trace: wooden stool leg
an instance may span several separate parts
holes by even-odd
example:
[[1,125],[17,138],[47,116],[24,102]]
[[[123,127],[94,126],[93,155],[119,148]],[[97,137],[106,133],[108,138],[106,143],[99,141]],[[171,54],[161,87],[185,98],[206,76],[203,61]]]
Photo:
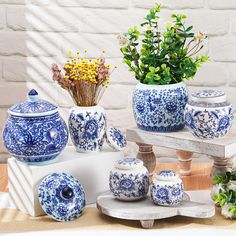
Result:
[[180,150],[176,150],[176,155],[179,161],[180,167],[180,175],[185,176],[187,176],[191,174],[191,165],[193,153],[191,152]]
[[222,175],[226,173],[226,172],[232,168],[233,164],[233,160],[232,156],[231,158],[223,158],[212,156],[212,157],[214,161],[213,168],[212,166],[211,178],[214,179],[214,177],[218,174]]
[[152,148],[153,146],[151,145],[139,143],[136,144],[139,146],[139,150],[137,154],[137,158],[143,161],[144,162],[144,166],[148,169],[150,175],[153,175],[154,169],[155,171],[156,163],[156,158]]

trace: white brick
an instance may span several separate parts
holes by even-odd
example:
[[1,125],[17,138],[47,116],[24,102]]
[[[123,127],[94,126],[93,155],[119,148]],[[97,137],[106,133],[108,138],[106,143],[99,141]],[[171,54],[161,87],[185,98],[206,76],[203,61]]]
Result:
[[195,77],[194,80],[188,81],[188,83],[186,84],[193,86],[213,86],[211,87],[217,86],[221,86],[226,85],[228,78],[229,77],[227,68],[225,64],[221,63],[215,63],[207,62],[200,68]]
[[0,130],[4,130],[3,129],[5,126],[6,121],[8,116],[7,109],[5,108],[1,108],[0,111]]
[[62,8],[54,6],[52,7],[42,7],[30,5],[26,7],[20,6],[9,6],[7,9],[7,23],[8,27],[14,30],[29,30],[44,31],[65,32],[78,31],[79,26],[80,22],[80,11],[73,8],[67,8],[66,10]]
[[94,9],[86,8],[88,9],[84,9],[82,13],[83,17],[82,23],[80,29],[80,31],[90,33],[116,33],[116,34],[124,32],[128,30],[128,28],[133,26],[138,25],[142,22],[143,22],[143,18],[146,14],[145,10],[138,9],[134,10],[114,10],[108,9],[104,10],[98,9]]
[[236,1],[234,0],[224,0],[226,1],[220,0],[209,0],[209,4],[208,2],[210,8],[215,9],[230,9],[228,10],[236,9]]
[[0,4],[10,4],[23,5],[29,2],[29,0],[0,0]]
[[136,126],[136,124],[134,118],[132,109],[128,109],[114,110],[106,109],[107,120],[109,126],[113,126],[119,129],[124,133],[125,133],[127,128],[130,128]]
[[115,83],[126,84],[136,84],[137,82],[138,81],[134,78],[134,74],[131,72],[129,70],[128,66],[127,66],[123,63],[123,59],[121,58],[115,58],[111,59],[107,59],[106,62],[110,64],[112,69],[114,66],[118,66],[118,68],[114,69],[110,77],[111,77],[111,84]]
[[0,7],[0,29],[3,29],[6,25],[6,11],[5,7]]
[[86,34],[82,33],[78,34],[74,33],[63,33],[58,37],[60,37],[60,41],[61,49],[64,55],[66,56],[69,49],[73,51],[78,51],[83,52],[86,48],[88,51],[87,57],[97,57],[101,55],[101,51],[104,49],[106,52],[106,57],[119,57],[119,59],[122,55],[120,51],[120,47],[115,35],[110,35],[90,34]]
[[20,57],[12,58],[12,57],[9,59],[7,58],[3,60],[3,78],[7,81],[18,81],[18,82],[22,81],[43,82],[47,81],[48,82],[53,82],[52,80],[51,65],[57,61],[53,58],[49,57]]
[[216,61],[220,61],[229,62],[236,61],[236,37],[218,37],[216,38],[211,38],[210,41],[210,58]]
[[131,103],[131,95],[133,90],[133,86],[127,85],[120,85],[116,84],[118,85],[110,85],[104,93],[102,99],[101,98],[100,105],[102,106],[106,109],[126,109]]
[[231,29],[232,33],[236,34],[236,14],[232,14],[231,17]]
[[59,5],[68,7],[69,6],[79,7],[104,8],[121,8],[119,9],[127,8],[129,5],[129,0],[121,0],[117,1],[111,0],[65,0],[57,0],[57,2]]
[[235,74],[236,63],[227,63],[227,68],[229,72],[229,78],[230,84],[228,85],[232,86],[236,86],[236,72]]
[[50,56],[57,55],[59,54],[58,43],[58,35],[55,33],[50,33],[28,32],[17,32],[10,31],[6,32],[0,32],[0,55],[12,55],[35,56]]
[[[204,0],[158,0],[158,4],[162,4],[160,5],[164,8],[177,9],[183,9],[187,8],[192,9],[204,7]],[[133,3],[135,7],[146,8],[152,8],[156,5],[155,4],[153,0],[133,0]]]

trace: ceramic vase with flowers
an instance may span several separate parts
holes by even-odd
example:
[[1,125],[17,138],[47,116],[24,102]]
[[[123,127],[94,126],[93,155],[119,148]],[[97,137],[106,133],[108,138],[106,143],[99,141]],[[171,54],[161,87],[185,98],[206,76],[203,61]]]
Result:
[[[136,86],[133,93],[133,112],[138,127],[144,130],[162,132],[175,131],[184,128],[184,110],[188,97],[186,85],[183,81],[192,79],[201,65],[208,60],[208,56],[197,54],[203,47],[203,43],[208,36],[201,33],[195,35],[192,31],[193,26],[186,26],[185,22],[186,16],[173,14],[172,16],[173,22],[168,22],[164,31],[160,31],[159,20],[160,5],[156,4],[155,8],[150,10],[141,26],[143,29],[142,35],[137,27],[131,28],[127,32],[122,35],[118,36],[121,47],[121,51],[123,55],[124,63],[128,65],[129,69],[134,72],[136,78],[139,82]],[[140,38],[142,43],[139,42]]]
[[[69,121],[69,130],[72,141],[78,152],[95,152],[101,150],[104,140],[106,128],[106,116],[104,110],[98,103],[109,83],[110,75],[110,65],[106,64],[103,56],[99,58],[93,59],[86,58],[86,50],[85,54],[82,58],[77,51],[76,56],[72,56],[68,59],[63,68],[65,72],[63,76],[57,65],[52,65],[53,79],[57,81],[61,87],[67,90],[71,96],[75,104],[75,106],[70,110]],[[71,52],[68,53],[71,55]]]

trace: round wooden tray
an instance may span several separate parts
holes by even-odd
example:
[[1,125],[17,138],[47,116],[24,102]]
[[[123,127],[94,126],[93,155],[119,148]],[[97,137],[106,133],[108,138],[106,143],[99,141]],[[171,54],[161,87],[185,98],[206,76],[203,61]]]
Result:
[[213,204],[207,203],[192,202],[189,197],[185,192],[184,199],[179,206],[175,206],[167,207],[154,205],[152,201],[150,196],[138,201],[132,202],[122,201],[115,199],[111,193],[108,192],[101,195],[97,199],[97,208],[104,214],[113,217],[122,219],[135,220],[139,220],[143,228],[152,228],[154,223],[154,219],[160,219],[167,218],[179,215],[183,216],[199,218],[209,218],[215,215],[215,208]]

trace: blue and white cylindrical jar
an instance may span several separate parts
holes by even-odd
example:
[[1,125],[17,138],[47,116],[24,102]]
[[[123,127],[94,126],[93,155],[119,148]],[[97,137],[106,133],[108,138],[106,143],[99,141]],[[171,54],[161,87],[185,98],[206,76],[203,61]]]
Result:
[[56,106],[44,100],[40,99],[36,90],[32,89],[28,94],[28,98],[25,102],[19,103],[11,107],[8,111],[9,115],[3,132],[3,141],[6,148],[13,157],[20,161],[36,165],[47,164],[56,161],[56,157],[59,155],[66,145],[68,140],[68,130],[65,122],[61,117]]
[[154,204],[166,206],[178,205],[182,200],[183,198],[184,189],[182,180],[179,178],[175,171],[169,170],[163,170],[158,173],[157,173],[152,182],[150,188],[152,200],[153,200]]
[[137,200],[143,198],[147,195],[149,188],[149,174],[147,169],[143,166],[143,162],[136,158],[123,158],[125,159],[118,160],[113,170],[110,171],[109,187],[115,198],[126,201],[132,201]]
[[183,82],[179,82],[181,83],[166,85],[149,85],[140,83],[136,85],[133,94],[133,111],[136,122],[139,128],[147,131],[166,132],[176,131],[181,129],[185,126],[184,115],[184,109],[188,99],[188,95],[186,86]]
[[70,111],[69,122],[69,130],[72,141],[75,147],[77,152],[92,152],[101,151],[102,147],[104,141],[106,129],[106,117],[104,109],[100,106],[96,106],[84,107],[77,106],[73,107]]
[[218,138],[225,136],[229,131],[232,125],[234,117],[234,110],[231,104],[227,100],[225,93],[223,91],[215,90],[205,90],[193,93],[192,92],[190,100],[186,106],[185,111],[185,117],[186,125],[190,131],[193,135],[199,138],[209,139]]

